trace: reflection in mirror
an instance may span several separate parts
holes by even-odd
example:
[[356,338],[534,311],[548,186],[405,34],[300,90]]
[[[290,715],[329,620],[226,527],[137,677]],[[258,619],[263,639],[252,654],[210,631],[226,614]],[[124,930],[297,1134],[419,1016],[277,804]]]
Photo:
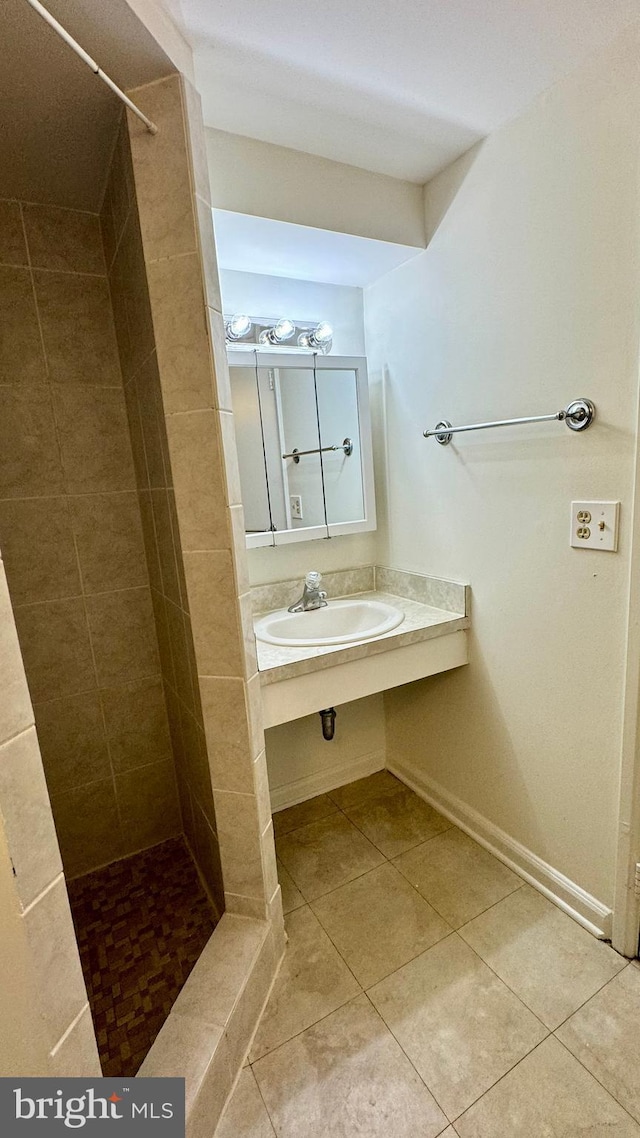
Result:
[[316,390],[313,370],[308,366],[304,368],[278,369],[277,381],[282,418],[282,452],[285,493],[289,506],[288,528],[295,529],[311,526],[326,526],[326,518],[318,420],[316,405]]
[[375,512],[366,361],[359,357],[334,357],[312,354],[254,352],[249,365],[246,351],[229,351],[231,386],[248,546],[279,544],[375,529]]
[[267,475],[266,454],[263,445],[258,369],[253,365],[234,368],[232,374],[232,399],[240,472],[241,492],[247,533],[260,533],[273,530],[273,524]]
[[[356,374],[353,370],[323,370],[316,373],[318,407],[324,478],[327,523],[332,524],[364,520],[364,495],[363,488]],[[336,445],[336,450],[323,449]],[[350,445],[343,446],[348,438]]]

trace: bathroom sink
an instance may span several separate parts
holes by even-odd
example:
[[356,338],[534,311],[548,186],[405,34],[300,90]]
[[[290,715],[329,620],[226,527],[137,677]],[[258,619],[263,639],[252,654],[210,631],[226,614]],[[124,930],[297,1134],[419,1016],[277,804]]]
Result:
[[369,599],[343,599],[329,602],[326,607],[305,612],[292,613],[282,610],[267,614],[255,624],[255,634],[258,639],[269,644],[293,647],[309,647],[362,642],[388,632],[400,625],[404,618],[402,611],[385,602]]

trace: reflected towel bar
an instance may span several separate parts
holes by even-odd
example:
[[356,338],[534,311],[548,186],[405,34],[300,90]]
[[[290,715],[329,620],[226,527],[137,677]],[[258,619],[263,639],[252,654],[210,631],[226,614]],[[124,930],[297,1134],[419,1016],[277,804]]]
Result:
[[518,418],[459,426],[454,426],[444,419],[437,423],[434,429],[422,432],[425,438],[435,437],[437,442],[441,445],[448,445],[451,441],[453,434],[462,432],[480,430],[491,428],[550,421],[564,421],[569,428],[574,431],[582,431],[588,428],[595,418],[595,405],[589,400],[582,397],[571,402],[565,409],[553,414]]
[[281,455],[283,459],[293,458],[294,463],[298,464],[301,456],[329,452],[333,452],[342,450],[346,456],[350,456],[353,452],[353,440],[348,437],[344,439],[342,444],[300,451],[296,447],[292,452]]

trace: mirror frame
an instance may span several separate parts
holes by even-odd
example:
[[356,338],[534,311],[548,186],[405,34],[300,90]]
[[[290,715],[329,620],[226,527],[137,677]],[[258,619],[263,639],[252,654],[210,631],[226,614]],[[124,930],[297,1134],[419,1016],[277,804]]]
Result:
[[273,546],[375,530],[377,526],[375,500],[373,454],[367,364],[366,357],[300,352],[265,352],[228,348],[227,353],[229,368],[236,366],[247,367],[248,363],[259,368],[298,369],[305,366],[312,370],[314,365],[317,372],[324,370],[347,370],[355,373],[356,391],[360,437],[361,469],[362,474],[364,519],[348,522],[332,523],[272,532],[268,531],[246,535],[247,548]]

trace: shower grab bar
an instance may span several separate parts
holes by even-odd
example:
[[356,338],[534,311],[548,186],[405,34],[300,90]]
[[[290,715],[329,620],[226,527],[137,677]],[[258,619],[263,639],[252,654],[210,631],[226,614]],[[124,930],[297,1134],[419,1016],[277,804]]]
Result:
[[510,419],[458,426],[453,426],[449,421],[443,420],[437,423],[434,429],[422,432],[425,438],[435,437],[437,442],[442,446],[448,445],[451,441],[453,434],[463,432],[523,424],[551,421],[564,421],[569,428],[574,431],[582,431],[588,428],[594,420],[596,409],[594,404],[586,398],[580,398],[573,401],[564,409],[553,414]]
[[301,456],[324,453],[325,452],[334,452],[342,450],[346,456],[350,456],[353,452],[353,444],[352,439],[346,437],[341,444],[306,450],[299,450],[295,447],[292,452],[283,454],[281,458],[286,459],[292,458],[294,463],[298,464]]

